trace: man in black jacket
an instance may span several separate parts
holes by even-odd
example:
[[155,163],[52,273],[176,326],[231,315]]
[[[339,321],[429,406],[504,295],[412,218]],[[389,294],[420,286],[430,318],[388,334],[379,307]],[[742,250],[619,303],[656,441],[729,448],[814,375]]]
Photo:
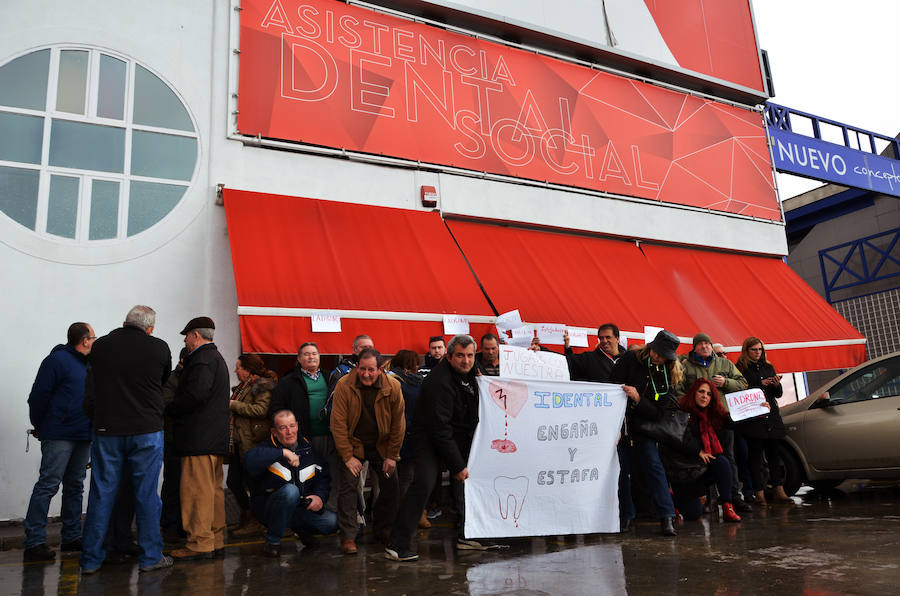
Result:
[[207,559],[224,555],[225,509],[223,483],[223,459],[228,453],[230,412],[229,407],[230,392],[228,367],[212,341],[215,327],[210,317],[196,317],[189,322],[181,332],[189,352],[184,361],[184,366],[173,401],[166,408],[166,413],[172,417],[175,448],[181,457],[182,467],[180,491],[183,524],[187,535],[186,548],[175,550],[170,553],[177,560]]
[[103,545],[124,465],[128,464],[135,497],[138,539],[142,552],[138,559],[142,572],[171,566],[172,560],[161,553],[163,545],[159,524],[161,502],[156,490],[163,456],[163,406],[161,389],[171,370],[171,354],[165,342],[151,336],[155,325],[155,312],[147,306],[135,306],[127,315],[123,326],[96,340],[93,344],[85,390],[84,410],[94,423],[91,484],[83,536],[84,548],[80,562],[84,575],[98,571],[106,555]]
[[411,540],[434,484],[442,462],[449,469],[459,516],[457,520],[457,548],[463,550],[482,550],[499,547],[485,541],[466,540],[464,533],[464,519],[465,505],[463,484],[468,476],[467,461],[478,418],[479,397],[474,368],[475,342],[469,335],[456,335],[449,343],[446,357],[433,368],[423,383],[411,426],[411,440],[415,441],[416,458],[414,479],[401,505],[385,551],[386,558],[398,561],[413,561],[418,559],[417,553],[411,549]]
[[316,452],[308,440],[299,434],[296,418],[288,408],[274,412],[271,418],[271,439],[246,452],[244,465],[251,482],[251,511],[267,528],[263,553],[267,556],[276,557],[280,555],[280,543],[287,526],[296,532],[305,546],[312,546],[316,544],[313,534],[331,534],[337,530],[337,515],[323,507],[329,496],[329,466]]
[[619,344],[620,332],[618,327],[612,323],[607,323],[597,328],[598,346],[592,351],[576,354],[571,350],[568,330],[564,334],[565,353],[572,382],[573,381],[608,382],[613,366],[623,352]]

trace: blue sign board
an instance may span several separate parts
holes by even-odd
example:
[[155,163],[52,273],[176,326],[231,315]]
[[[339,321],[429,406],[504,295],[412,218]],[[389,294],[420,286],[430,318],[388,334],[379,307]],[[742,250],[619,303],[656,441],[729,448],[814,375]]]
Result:
[[775,167],[778,171],[900,197],[900,161],[885,157],[769,126],[767,128]]

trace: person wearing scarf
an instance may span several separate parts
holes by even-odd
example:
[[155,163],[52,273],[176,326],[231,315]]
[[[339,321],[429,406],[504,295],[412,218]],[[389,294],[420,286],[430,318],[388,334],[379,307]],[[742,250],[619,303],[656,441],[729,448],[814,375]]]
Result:
[[723,448],[727,441],[726,435],[731,432],[728,428],[730,420],[714,384],[709,379],[701,378],[695,381],[679,401],[679,407],[690,414],[690,421],[683,451],[679,453],[668,452],[663,458],[672,487],[675,506],[686,520],[696,520],[704,511],[699,497],[705,494],[707,486],[714,483],[717,488],[725,522],[740,522],[741,518],[735,511],[732,504],[732,468]]

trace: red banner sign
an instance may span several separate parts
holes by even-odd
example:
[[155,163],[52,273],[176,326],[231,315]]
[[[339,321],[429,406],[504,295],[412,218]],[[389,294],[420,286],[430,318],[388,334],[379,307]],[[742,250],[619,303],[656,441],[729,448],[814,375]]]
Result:
[[242,3],[238,130],[244,134],[335,147],[723,211],[776,220],[781,219],[761,114],[493,43],[328,0],[246,0]]

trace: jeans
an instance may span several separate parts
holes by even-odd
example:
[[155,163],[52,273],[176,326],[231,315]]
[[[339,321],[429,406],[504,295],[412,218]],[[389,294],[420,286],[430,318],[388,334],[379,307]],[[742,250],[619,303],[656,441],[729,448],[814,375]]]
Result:
[[[424,443],[416,453],[414,476],[412,482],[401,503],[389,539],[389,544],[401,550],[410,550],[412,538],[417,528],[419,520],[436,484],[442,467],[439,459],[430,444]],[[460,491],[457,507],[464,513],[464,492]],[[464,525],[459,525],[457,535],[462,536]]]
[[628,437],[623,436],[616,448],[620,467],[620,472],[618,482],[619,515],[621,520],[633,520],[636,516],[635,508],[632,497],[631,486],[631,474],[629,441]]
[[251,510],[256,518],[260,520],[267,527],[266,540],[269,544],[280,544],[287,526],[298,533],[321,534],[333,534],[337,528],[337,514],[323,507],[319,512],[311,512],[304,506],[297,506],[301,497],[298,487],[293,484],[286,484],[264,498],[254,498],[251,503]]
[[62,525],[61,539],[63,543],[72,542],[82,537],[81,518],[85,475],[90,453],[90,441],[44,440],[41,444],[42,455],[38,480],[34,486],[24,522],[25,538],[24,548],[30,548],[46,542],[46,526],[49,507],[52,498],[58,491],[61,483],[63,488],[61,513]]
[[[725,454],[720,454],[709,463],[707,470],[696,482],[707,487],[709,483],[715,482],[719,495],[719,503],[731,503],[733,480],[731,463]],[[672,499],[685,520],[696,520],[702,515],[703,507],[699,498],[692,495],[689,487],[673,486],[674,495]]]
[[84,526],[84,546],[80,562],[82,568],[91,570],[99,568],[106,556],[103,544],[116,498],[124,464],[130,465],[132,484],[135,496],[135,507],[139,545],[142,551],[138,558],[140,567],[150,566],[161,561],[163,544],[159,525],[161,501],[157,493],[157,487],[163,456],[163,433],[159,432],[125,436],[111,436],[95,434],[92,446],[92,474],[87,514]]
[[130,551],[134,542],[134,536],[132,532],[132,525],[135,513],[134,494],[131,483],[131,473],[127,461],[122,467],[122,476],[115,502],[111,515],[109,527],[106,536],[104,547],[107,552],[115,552],[126,553]]
[[634,446],[640,466],[644,474],[652,502],[660,519],[675,516],[674,508],[665,471],[660,458],[656,442],[642,437],[634,439]]

